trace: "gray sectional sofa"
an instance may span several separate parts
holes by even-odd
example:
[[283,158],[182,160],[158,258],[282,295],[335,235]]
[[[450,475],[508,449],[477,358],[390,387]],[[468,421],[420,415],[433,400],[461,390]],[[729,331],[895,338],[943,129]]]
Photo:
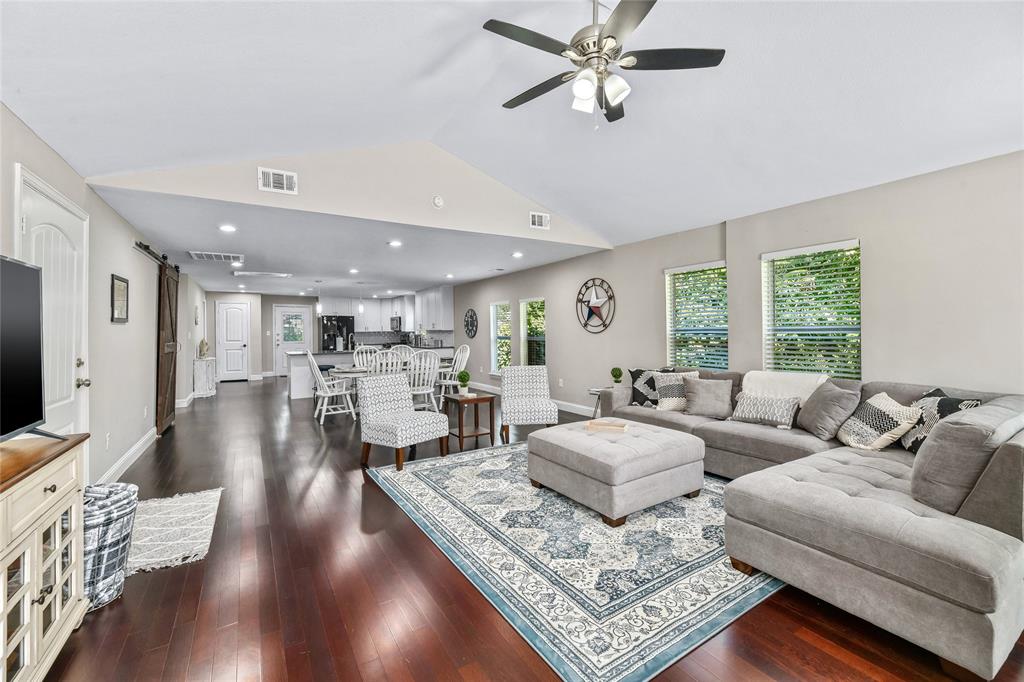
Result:
[[[1024,397],[942,387],[947,394],[984,401],[946,429],[946,463],[956,463],[962,447],[966,467],[970,435],[989,449],[975,481],[963,490],[938,491],[948,512],[917,500],[911,492],[917,463],[920,478],[924,449],[915,456],[897,445],[877,452],[846,447],[837,441],[824,441],[803,430],[727,421],[630,405],[631,387],[625,382],[601,393],[601,414],[682,430],[705,440],[705,471],[734,479],[726,488],[726,550],[739,570],[759,569],[938,654],[949,674],[993,679],[1024,628]],[[861,401],[882,392],[907,405],[937,386],[898,383],[831,380],[842,388],[861,391]],[[699,370],[701,378],[734,379],[734,399],[742,383],[743,373]]]

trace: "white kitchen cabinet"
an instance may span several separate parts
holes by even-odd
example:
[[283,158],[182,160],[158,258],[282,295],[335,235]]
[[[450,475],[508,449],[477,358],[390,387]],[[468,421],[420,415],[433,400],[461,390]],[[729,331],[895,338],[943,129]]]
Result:
[[454,311],[453,288],[451,285],[443,285],[439,287],[438,297],[439,299],[438,324],[437,329],[448,330],[454,330]]
[[451,285],[443,285],[416,292],[416,325],[426,331],[437,330],[454,330],[453,289]]
[[354,315],[354,308],[355,310],[353,299],[345,297],[341,297],[337,299],[336,311],[337,309],[336,315],[346,316],[350,316]]
[[403,298],[403,305],[404,313],[402,319],[402,332],[412,332],[416,331],[416,316],[415,295],[406,295],[401,298]]
[[370,298],[362,300],[363,310],[362,314],[358,312],[358,304],[357,302],[355,317],[355,331],[360,332],[378,332],[383,330],[381,315],[381,306],[379,300]]

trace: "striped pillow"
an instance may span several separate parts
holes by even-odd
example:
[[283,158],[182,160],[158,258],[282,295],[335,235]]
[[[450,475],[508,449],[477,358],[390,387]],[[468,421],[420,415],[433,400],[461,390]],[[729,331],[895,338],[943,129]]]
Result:
[[684,384],[686,378],[695,379],[699,377],[699,372],[687,372],[683,373],[676,373],[654,374],[654,381],[658,398],[656,409],[666,411],[677,411],[681,412],[685,409],[686,403]]
[[842,425],[837,435],[838,440],[846,445],[861,449],[877,451],[883,449],[897,440],[911,429],[922,415],[922,411],[919,407],[902,405],[883,392],[877,394],[860,404],[852,416]]

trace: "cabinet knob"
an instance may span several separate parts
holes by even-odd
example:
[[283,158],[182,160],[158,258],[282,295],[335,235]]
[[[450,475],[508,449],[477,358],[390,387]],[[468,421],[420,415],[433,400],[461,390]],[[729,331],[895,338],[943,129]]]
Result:
[[57,489],[57,488],[56,484],[52,484],[44,487],[42,491],[50,493],[55,493]]

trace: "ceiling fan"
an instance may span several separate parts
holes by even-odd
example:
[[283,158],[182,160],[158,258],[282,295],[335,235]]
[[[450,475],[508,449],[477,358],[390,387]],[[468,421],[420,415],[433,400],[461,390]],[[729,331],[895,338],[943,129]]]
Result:
[[502,104],[511,110],[573,80],[574,110],[592,113],[596,102],[600,105],[608,122],[615,122],[624,116],[623,101],[632,89],[622,76],[611,71],[610,67],[632,70],[670,70],[715,67],[721,63],[726,51],[719,49],[670,48],[639,50],[623,53],[623,44],[655,5],[656,0],[620,0],[604,25],[598,22],[598,0],[593,1],[593,23],[577,31],[568,44],[528,29],[495,19],[488,20],[482,28],[504,37],[556,55],[568,58],[576,69],[554,76]]

